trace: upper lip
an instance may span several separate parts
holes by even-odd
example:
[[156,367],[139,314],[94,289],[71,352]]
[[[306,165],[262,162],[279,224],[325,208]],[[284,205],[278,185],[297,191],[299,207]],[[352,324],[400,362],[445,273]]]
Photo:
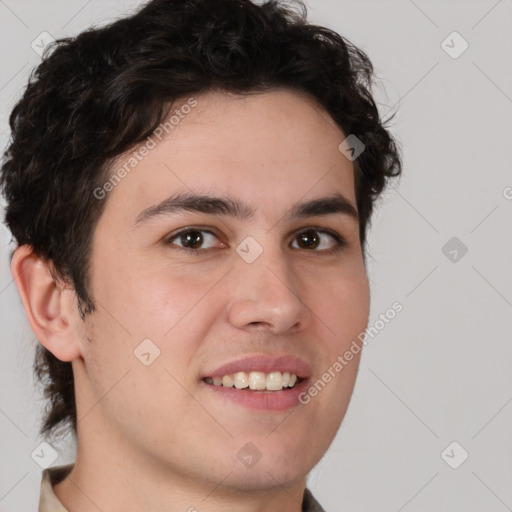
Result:
[[257,371],[266,373],[275,372],[286,372],[295,374],[299,377],[304,378],[309,378],[311,374],[311,369],[309,364],[301,359],[291,355],[272,356],[268,355],[254,355],[252,356],[246,356],[226,363],[212,371],[206,374],[203,378],[208,377],[221,377],[225,375],[232,374],[239,372],[246,372]]

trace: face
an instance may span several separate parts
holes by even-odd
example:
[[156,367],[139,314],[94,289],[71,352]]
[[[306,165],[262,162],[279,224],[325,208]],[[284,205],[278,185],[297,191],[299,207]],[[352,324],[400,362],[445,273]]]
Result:
[[[337,148],[346,136],[322,108],[305,96],[290,91],[278,90],[244,98],[215,91],[197,97],[181,109],[171,125],[136,154],[142,157],[105,196],[106,206],[93,235],[89,288],[98,309],[86,319],[80,343],[83,360],[73,362],[78,390],[78,436],[92,450],[115,449],[153,470],[157,468],[177,477],[212,482],[225,477],[225,488],[262,489],[301,481],[328,449],[345,414],[355,382],[360,353],[337,372],[332,367],[367,325],[369,309],[368,282],[360,245],[358,219],[348,211],[356,206],[353,165]],[[250,382],[281,388],[280,377],[289,372],[299,375],[296,386],[279,390],[229,389],[230,375],[241,386],[247,385],[242,371]],[[200,195],[239,202],[235,212],[221,202],[188,202],[188,210],[169,200],[179,194]],[[306,393],[331,367],[331,377],[309,401]],[[132,149],[111,167],[114,174],[134,154]],[[303,204],[338,197],[308,209]],[[214,385],[223,380],[226,387]]]

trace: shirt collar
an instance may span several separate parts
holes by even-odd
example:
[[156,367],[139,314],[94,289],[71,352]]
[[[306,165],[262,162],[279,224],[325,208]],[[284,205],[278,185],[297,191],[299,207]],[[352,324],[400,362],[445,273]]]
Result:
[[309,489],[306,487],[304,494],[302,508],[302,512],[325,512],[325,511],[314,497]]
[[58,499],[55,494],[52,486],[64,479],[71,471],[75,463],[72,463],[67,465],[48,468],[43,471],[42,476],[38,512],[69,512]]
[[[72,470],[74,463],[66,465],[48,468],[43,471],[42,476],[39,505],[38,512],[69,512],[57,498],[53,490],[53,486],[65,478]],[[306,488],[304,492],[302,508],[302,512],[325,512],[313,496],[310,490]]]

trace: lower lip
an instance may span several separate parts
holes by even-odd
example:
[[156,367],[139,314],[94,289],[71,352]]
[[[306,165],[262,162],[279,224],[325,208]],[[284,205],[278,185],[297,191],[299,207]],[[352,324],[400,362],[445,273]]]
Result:
[[241,389],[213,385],[202,381],[204,385],[219,396],[223,397],[250,409],[270,411],[283,411],[302,404],[299,400],[299,395],[307,389],[309,385],[309,379],[304,379],[292,388],[279,391],[248,391]]

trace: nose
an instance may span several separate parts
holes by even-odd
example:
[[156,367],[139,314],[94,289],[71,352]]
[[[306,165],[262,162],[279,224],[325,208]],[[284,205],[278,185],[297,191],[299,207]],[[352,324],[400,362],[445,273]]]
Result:
[[251,263],[242,260],[238,261],[231,273],[231,278],[235,284],[231,287],[232,299],[228,308],[228,317],[231,324],[237,328],[271,332],[275,335],[303,329],[307,326],[310,320],[311,312],[300,296],[302,289],[302,280],[294,272],[285,254],[279,249],[273,250],[265,249],[259,257]]

